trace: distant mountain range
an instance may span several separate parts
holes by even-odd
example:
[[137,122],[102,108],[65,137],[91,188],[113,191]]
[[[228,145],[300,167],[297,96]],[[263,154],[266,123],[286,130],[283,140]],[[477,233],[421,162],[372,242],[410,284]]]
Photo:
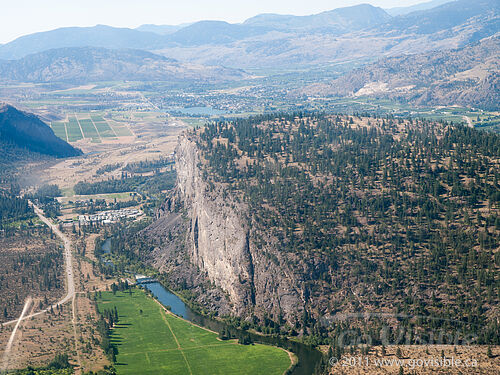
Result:
[[[194,24],[165,37],[170,41],[166,45],[154,52],[180,60],[211,65],[222,65],[246,69],[273,69],[277,67],[290,69],[316,67],[332,64],[366,61],[373,61],[383,57],[420,53],[436,50],[459,48],[500,32],[500,2],[496,0],[460,0],[447,3],[434,8],[393,17],[381,9],[367,5],[356,6],[305,17],[270,15],[261,15],[248,20],[239,25],[225,25],[225,29],[232,29],[232,35],[228,32],[222,33],[225,39],[216,36],[221,31],[214,32],[214,25],[210,23]],[[179,39],[178,35],[190,29],[196,31],[191,38]]]
[[56,136],[50,127],[36,116],[32,114],[20,111],[10,105],[4,104],[0,106],[0,159],[4,160],[4,153],[7,149],[12,155],[12,147],[18,150],[16,154],[20,154],[24,151],[30,153],[38,153],[58,157],[68,157],[77,156],[83,154],[80,150],[73,147]]
[[187,24],[173,25],[165,25],[145,24],[140,26],[134,29],[138,31],[151,32],[161,35],[166,35],[171,34],[181,29],[190,25],[192,23],[185,23]]
[[[443,5],[427,10],[413,12],[393,18],[388,22],[375,27],[375,31],[406,34],[410,33],[419,34],[437,34],[436,37],[439,38],[439,32],[445,31],[449,33],[453,32],[456,27],[466,25],[473,27],[491,29],[491,31],[498,32],[500,23],[499,15],[500,9],[500,1],[496,0],[475,0],[473,1],[462,0],[458,1],[448,2]],[[495,25],[495,29],[490,28]]]
[[467,105],[489,109],[497,109],[500,102],[500,36],[485,39],[480,42],[455,50],[387,58],[353,71],[329,83],[312,85],[303,90],[296,90],[301,94],[324,96],[327,95],[343,97],[348,96],[369,96],[395,99],[418,105]]
[[412,8],[388,11],[398,15],[393,17],[383,9],[366,4],[337,9],[309,16],[297,16],[273,14],[262,14],[251,18],[240,24],[232,24],[220,21],[202,21],[187,25],[170,26],[144,25],[134,30],[117,28],[102,25],[86,28],[66,28],[24,36],[0,47],[0,59],[8,60],[19,59],[31,54],[61,47],[99,47],[111,49],[135,49],[148,50],[180,61],[208,65],[221,65],[236,68],[253,68],[300,67],[376,58],[448,48],[456,48],[495,34],[500,29],[499,0],[463,0],[453,1],[434,7],[444,1],[438,0]]
[[287,31],[296,30],[302,31],[309,30],[314,30],[332,34],[341,34],[354,31],[359,30],[379,24],[389,20],[392,17],[382,9],[365,4],[360,5],[336,9],[309,16],[299,16],[272,14],[262,14],[246,20],[243,25],[266,27],[270,29]]
[[41,82],[72,82],[76,83],[120,80],[184,82],[188,81],[205,82],[217,82],[245,78],[249,76],[242,71],[228,68],[200,66],[193,64],[180,62],[142,50],[114,50],[91,47],[71,47],[54,49],[30,55],[18,60],[0,61],[0,81]]
[[456,0],[434,0],[406,7],[398,7],[387,9],[385,9],[388,14],[392,16],[396,16],[408,14],[412,12],[426,10],[431,9],[444,4],[449,3]]
[[0,47],[0,77],[0,81],[46,82],[60,81],[77,83],[117,80],[189,82],[218,82],[252,78],[241,69],[259,69],[259,73],[268,70],[293,69],[321,71],[326,66],[374,63],[330,83],[309,86],[302,90],[298,81],[296,93],[312,95],[370,95],[391,97],[419,104],[467,104],[488,107],[498,107],[498,37],[500,33],[500,0],[459,0],[453,1],[435,0],[418,6],[387,11],[367,4],[337,9],[308,16],[262,14],[251,18],[240,24],[232,24],[221,21],[202,21],[191,24],[173,26],[144,25],[136,29],[121,29],[101,25],[88,28],[66,28],[24,36]]
[[98,25],[93,27],[75,27],[61,28],[45,32],[35,33],[20,37],[9,43],[0,46],[0,59],[9,60],[19,59],[31,54],[48,50],[66,47],[84,47],[88,46],[108,48],[125,49],[143,49],[148,50],[157,48],[163,45],[161,36],[155,33],[135,30],[124,28],[118,28],[102,25]]

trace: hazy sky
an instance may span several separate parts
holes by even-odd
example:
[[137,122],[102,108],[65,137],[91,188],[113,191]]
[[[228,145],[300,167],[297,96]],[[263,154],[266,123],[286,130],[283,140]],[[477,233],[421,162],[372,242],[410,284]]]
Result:
[[247,0],[243,1],[233,0],[137,0],[0,0],[2,4],[0,12],[0,43],[6,43],[22,35],[40,31],[44,31],[67,26],[93,26],[97,24],[103,24],[120,27],[136,27],[142,24],[150,23],[155,24],[177,24],[205,19],[222,20],[230,22],[240,22],[259,13],[275,13],[301,15],[311,14],[340,7],[363,3],[367,3],[386,8],[411,5],[428,1],[428,0],[272,0]]

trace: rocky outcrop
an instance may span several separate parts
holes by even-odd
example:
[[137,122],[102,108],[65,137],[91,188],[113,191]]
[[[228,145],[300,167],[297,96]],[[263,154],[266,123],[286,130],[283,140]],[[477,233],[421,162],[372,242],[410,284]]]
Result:
[[[189,262],[192,272],[179,282],[186,282],[195,288],[195,279],[203,276],[226,294],[230,308],[230,313],[244,317],[250,314],[262,315],[267,314],[276,317],[280,315],[293,322],[300,314],[304,305],[300,278],[296,276],[276,249],[276,241],[265,234],[253,230],[252,217],[247,206],[230,195],[222,185],[206,181],[203,177],[199,152],[195,142],[186,135],[180,137],[176,152],[177,184],[175,193],[164,204],[160,210],[153,232],[161,234],[161,226],[165,237],[174,226],[171,221],[179,223],[180,211],[184,212],[182,229],[176,231],[175,237],[181,241],[176,251],[171,250],[173,240],[165,242],[164,246],[153,253],[155,266],[177,276],[183,272],[174,272],[187,265],[183,263],[172,266],[172,258],[180,251]],[[209,301],[214,305],[225,310],[224,301],[218,297],[220,302]]]

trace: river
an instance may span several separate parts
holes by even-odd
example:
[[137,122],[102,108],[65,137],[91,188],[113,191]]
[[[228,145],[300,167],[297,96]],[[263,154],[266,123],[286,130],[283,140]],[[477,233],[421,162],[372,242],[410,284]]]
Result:
[[175,109],[175,111],[188,115],[206,116],[223,115],[227,113],[226,111],[216,109],[211,107],[206,106],[204,107],[191,107],[179,108]]
[[[191,322],[216,332],[221,332],[223,328],[229,327],[225,323],[205,317],[193,311],[176,295],[167,290],[162,284],[155,282],[142,285],[150,291],[164,307],[170,306],[171,312]],[[283,338],[271,336],[262,336],[248,332],[254,342],[281,347],[294,353],[298,358],[299,362],[292,372],[293,375],[312,375],[315,367],[321,359],[321,355],[319,351],[310,346]],[[108,237],[101,246],[103,253],[109,253],[111,250],[111,241]],[[112,262],[101,259],[110,266]],[[232,326],[230,330],[235,331]]]
[[[166,306],[170,306],[172,312],[177,315],[196,324],[217,332],[220,332],[226,325],[225,323],[207,318],[198,314],[190,309],[179,297],[169,291],[159,283],[150,283],[143,286],[149,289],[162,305]],[[311,375],[316,365],[321,359],[321,354],[315,349],[309,346],[282,338],[269,336],[263,336],[250,333],[252,340],[259,343],[277,346],[281,347],[290,351],[297,355],[299,362],[291,374],[295,375]]]

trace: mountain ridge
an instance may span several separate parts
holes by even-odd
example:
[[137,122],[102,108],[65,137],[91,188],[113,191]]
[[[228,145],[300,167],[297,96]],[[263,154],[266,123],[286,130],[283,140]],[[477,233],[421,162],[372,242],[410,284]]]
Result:
[[19,60],[0,61],[0,76],[2,81],[41,82],[59,81],[72,82],[80,82],[116,80],[126,80],[149,81],[156,80],[178,82],[186,80],[212,81],[222,81],[243,78],[247,76],[243,71],[221,67],[205,67],[187,63],[182,63],[176,60],[141,50],[121,50],[90,47],[65,47],[67,48],[54,49],[29,55]]
[[397,16],[407,14],[416,11],[431,9],[438,6],[451,2],[456,0],[434,0],[406,7],[396,7],[387,9],[383,9],[392,16]]
[[[216,24],[225,27],[224,31],[236,34],[240,31],[239,37],[253,36],[257,30],[252,27],[265,27],[261,32],[275,30],[290,32],[299,30],[316,29],[324,30],[329,28],[328,32],[340,34],[359,30],[389,21],[398,17],[392,17],[381,8],[366,4],[361,4],[355,6],[338,8],[306,16],[297,16],[273,14],[261,14],[250,18],[239,24],[231,24],[224,21],[214,21],[204,20],[190,24],[174,25],[142,25],[135,29],[119,28],[103,25],[98,25],[91,27],[69,27],[31,34],[20,37],[0,47],[0,58],[7,59],[17,59],[33,53],[45,50],[64,47],[82,47],[87,46],[122,49],[122,48],[157,49],[165,46],[172,42],[183,42],[181,37],[193,30],[206,33],[201,38],[206,38],[211,27]],[[220,34],[220,28],[214,31]],[[225,42],[234,40],[230,38]],[[221,39],[220,44],[225,41]]]
[[327,27],[331,27],[339,32],[347,32],[362,29],[382,22],[391,18],[382,8],[377,7],[367,4],[354,5],[356,6],[339,8],[307,16],[299,16],[272,14],[261,14],[246,20],[242,23],[248,25],[273,27],[279,30],[282,29],[294,30],[301,29],[323,29]]
[[84,47],[89,46],[107,48],[130,48],[147,49],[157,47],[162,40],[162,36],[151,32],[139,31],[127,28],[117,28],[105,25],[97,25],[92,27],[73,27],[59,28],[54,30],[26,35],[18,38],[11,42],[7,43],[0,47],[0,59],[18,59],[31,54],[57,48],[70,47]]
[[492,35],[500,30],[500,10],[498,5],[490,0],[480,0],[472,3],[465,0],[459,0],[430,10],[415,12],[408,15],[391,18],[387,21],[365,29],[339,34],[331,30],[316,29],[312,31],[278,30],[222,45],[180,46],[171,46],[160,49],[155,52],[184,61],[194,62],[209,65],[218,65],[226,62],[227,65],[244,69],[255,68],[267,69],[279,66],[291,69],[301,69],[314,66],[319,67],[325,64],[347,63],[362,60],[375,61],[379,58],[398,55],[422,53],[431,51],[458,48]]

